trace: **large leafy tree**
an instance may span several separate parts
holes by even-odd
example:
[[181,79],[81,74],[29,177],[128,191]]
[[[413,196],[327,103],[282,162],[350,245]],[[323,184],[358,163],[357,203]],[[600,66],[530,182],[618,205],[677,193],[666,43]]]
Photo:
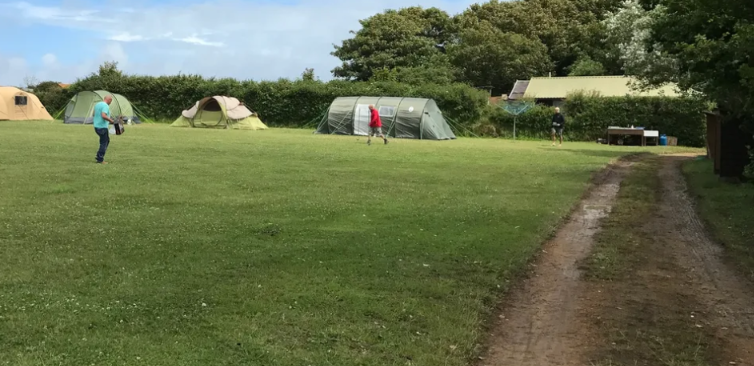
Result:
[[594,60],[587,56],[578,59],[569,69],[569,76],[596,76],[605,75],[605,69],[602,63]]
[[542,0],[508,1],[492,0],[482,4],[473,4],[464,12],[456,17],[454,25],[456,32],[461,33],[464,29],[473,28],[483,22],[488,22],[504,33],[513,33],[541,41],[548,48],[548,54],[554,63],[556,74],[566,75],[571,65],[584,56],[603,64],[607,72],[620,72],[614,61],[607,58],[604,49],[605,28],[600,22],[608,11],[615,9],[620,5],[620,0]]
[[476,86],[492,86],[494,94],[510,91],[516,79],[524,79],[545,74],[552,69],[552,64],[547,53],[547,47],[538,39],[528,38],[520,34],[509,32],[503,32],[488,22],[484,21],[467,28],[461,31],[456,41],[448,46],[448,54],[464,80]]
[[[661,0],[659,6],[664,6],[667,10],[653,22],[647,46],[650,52],[658,51],[676,60],[676,66],[674,70],[656,75],[644,75],[649,82],[656,83],[672,81],[677,83],[684,89],[701,91],[717,103],[729,123],[738,123],[744,131],[754,134],[754,3],[750,0]],[[749,172],[754,173],[753,163]],[[754,158],[754,147],[750,148]]]
[[[393,81],[411,85],[434,84],[450,84],[457,80],[455,69],[451,68],[446,55],[440,55],[430,60],[427,64],[414,67],[400,67],[392,68],[384,67],[374,71],[370,81]],[[447,65],[438,67],[437,65]]]
[[626,74],[643,76],[647,79],[655,79],[662,82],[667,74],[676,72],[676,59],[670,55],[661,52],[662,47],[651,39],[652,28],[658,18],[665,15],[666,8],[662,5],[648,6],[642,3],[643,0],[625,0],[621,8],[617,11],[608,13],[607,17],[603,22],[607,28],[607,42],[614,47],[606,51],[616,53],[622,68]]
[[667,82],[677,82],[682,88],[704,92],[730,111],[737,111],[741,113],[754,113],[754,3],[750,0],[727,0],[722,2],[714,0],[662,0],[659,4],[667,9],[652,24],[650,36],[646,44],[649,52],[659,52],[676,60],[675,69],[655,76],[645,75],[647,79],[656,83]]
[[342,65],[332,70],[334,76],[354,80],[366,81],[370,79],[375,71],[384,68],[392,69],[397,68],[431,67],[449,68],[446,59],[437,56],[443,53],[448,37],[448,27],[452,19],[447,13],[437,8],[408,7],[398,10],[390,10],[361,21],[362,29],[350,32],[355,36],[343,41],[341,45],[336,46],[332,54],[343,61]]

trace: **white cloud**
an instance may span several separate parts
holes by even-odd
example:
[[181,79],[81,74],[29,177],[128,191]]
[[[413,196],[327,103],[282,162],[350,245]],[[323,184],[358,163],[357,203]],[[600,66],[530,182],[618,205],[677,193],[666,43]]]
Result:
[[59,22],[63,21],[75,23],[82,22],[90,23],[92,25],[111,22],[107,17],[101,16],[99,10],[77,9],[65,9],[58,7],[42,6],[38,6],[25,2],[15,2],[17,3],[1,4],[5,7],[13,10],[13,16],[32,20],[36,20],[46,22]]
[[128,32],[122,32],[124,33],[120,33],[113,35],[109,36],[108,39],[114,41],[125,42],[144,41],[149,39],[139,35],[134,35]]
[[[58,81],[69,82],[96,70],[98,64],[110,57],[119,61],[119,66],[126,72],[152,75],[184,73],[199,74],[206,76],[275,80],[280,77],[297,77],[306,67],[312,67],[321,79],[330,79],[330,69],[340,64],[339,60],[330,55],[334,45],[351,35],[347,32],[360,28],[358,21],[389,8],[398,8],[416,4],[426,7],[436,6],[453,14],[462,11],[477,0],[418,0],[413,4],[408,4],[403,0],[374,0],[367,2],[356,2],[352,0],[301,0],[294,4],[258,3],[239,0],[207,0],[201,3],[186,4],[182,3],[161,4],[150,2],[116,0],[94,8],[90,5],[77,7],[75,2],[65,2],[60,7],[37,5],[26,2],[4,3],[0,0],[0,22],[20,23],[32,26],[36,24],[82,30],[81,40],[72,39],[65,41],[85,48],[86,61],[73,64],[59,65],[66,55],[59,51],[55,61],[57,68],[51,69],[43,62],[41,66],[33,66],[24,62],[22,74],[5,73],[5,66],[19,55],[0,55],[0,84],[7,78],[17,81],[23,78],[24,74],[45,75]],[[93,36],[111,41],[106,48],[90,40]]]
[[206,46],[220,47],[224,46],[224,43],[220,42],[213,42],[205,40],[194,35],[192,35],[192,36],[180,38],[181,39],[173,39],[175,40],[191,44]]
[[49,54],[45,54],[42,58],[43,65],[47,67],[53,67],[57,65],[57,56],[51,53],[47,53]]
[[[150,41],[165,40],[188,43],[195,45],[217,47],[224,47],[224,42],[213,42],[199,37],[195,34],[186,37],[178,38],[172,36],[173,32],[168,32],[160,36],[146,36],[134,34],[127,32],[122,32],[107,37],[108,40],[120,42],[137,42]],[[203,33],[209,33],[208,31]]]
[[128,67],[128,56],[124,50],[120,43],[113,42],[108,44],[104,47],[102,52],[100,56],[102,60],[109,60],[118,62],[120,66],[124,67]]
[[128,55],[119,43],[114,42],[104,46],[100,52],[84,62],[80,63],[64,65],[60,63],[56,55],[49,53],[44,55],[41,59],[42,67],[35,67],[23,58],[17,57],[9,57],[0,53],[0,85],[23,86],[25,78],[32,78],[38,81],[49,81],[70,82],[74,81],[77,77],[83,77],[97,70],[98,66],[106,61],[117,61],[120,67],[128,68],[130,64]]

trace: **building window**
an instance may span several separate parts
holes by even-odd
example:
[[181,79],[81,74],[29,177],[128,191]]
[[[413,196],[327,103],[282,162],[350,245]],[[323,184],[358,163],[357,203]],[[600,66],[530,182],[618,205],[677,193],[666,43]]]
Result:
[[379,111],[379,115],[382,117],[393,117],[395,114],[395,107],[389,106],[380,106]]
[[28,99],[27,101],[27,96],[15,96],[15,105],[20,106],[18,105],[23,106],[27,105]]

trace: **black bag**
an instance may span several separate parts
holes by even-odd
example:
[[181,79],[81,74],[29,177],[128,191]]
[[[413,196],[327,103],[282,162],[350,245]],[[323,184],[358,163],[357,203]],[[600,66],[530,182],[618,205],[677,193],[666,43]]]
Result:
[[116,133],[116,135],[121,135],[124,133],[125,129],[122,119],[122,117],[119,117],[114,124],[114,128]]

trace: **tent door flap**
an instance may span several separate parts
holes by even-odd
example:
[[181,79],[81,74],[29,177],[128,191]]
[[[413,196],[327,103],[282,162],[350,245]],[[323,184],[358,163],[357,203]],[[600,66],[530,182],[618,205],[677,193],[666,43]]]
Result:
[[371,113],[369,109],[369,105],[365,104],[358,104],[356,107],[353,130],[354,135],[366,136],[369,132],[369,124],[371,116]]

